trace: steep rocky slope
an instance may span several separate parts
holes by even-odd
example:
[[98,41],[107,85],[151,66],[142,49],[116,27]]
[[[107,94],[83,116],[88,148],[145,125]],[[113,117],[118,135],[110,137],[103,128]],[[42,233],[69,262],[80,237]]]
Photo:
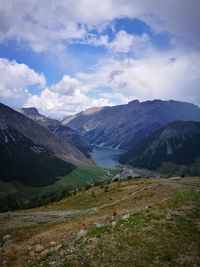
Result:
[[21,108],[15,109],[19,112],[43,126],[47,128],[51,131],[65,138],[66,139],[88,157],[89,157],[89,152],[93,151],[92,150],[92,147],[87,140],[78,133],[66,125],[62,125],[60,121],[53,119],[47,117],[39,113],[37,109],[33,107],[29,107],[31,108]]
[[92,144],[123,149],[129,149],[136,145],[141,140],[168,123],[172,121],[181,120],[186,121],[190,120],[195,121],[200,121],[200,108],[192,104],[176,101],[164,101],[158,100],[142,102],[135,100],[125,105],[121,105],[112,107],[107,107],[85,111],[74,116],[70,117],[63,121],[63,124],[66,124],[86,137],[88,141]]
[[49,131],[49,130],[18,112],[0,103],[0,129],[11,129],[16,131],[33,142],[37,146],[41,146],[50,151],[55,156],[65,161],[73,164],[79,166],[92,166],[93,162],[86,158],[83,154],[64,138],[57,135]]

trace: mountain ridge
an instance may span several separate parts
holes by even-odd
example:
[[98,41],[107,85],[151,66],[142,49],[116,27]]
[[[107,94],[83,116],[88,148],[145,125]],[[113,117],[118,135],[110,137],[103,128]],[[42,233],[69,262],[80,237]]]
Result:
[[92,161],[88,159],[76,148],[65,139],[51,132],[46,128],[18,112],[1,103],[0,104],[0,127],[2,128],[8,126],[12,127],[12,128],[31,140],[37,145],[47,148],[52,151],[54,155],[63,160],[71,163],[77,166],[93,166]]
[[[85,115],[83,111],[75,115],[74,115],[72,119],[68,118],[67,125],[77,131],[87,139],[91,144],[115,148],[118,148],[127,150],[136,145],[139,141],[148,136],[161,127],[172,121],[180,120],[187,121],[189,120],[200,121],[200,107],[190,103],[172,100],[167,101],[157,100],[141,102],[134,100],[127,104],[101,108],[94,113]],[[61,123],[67,122],[65,121]]]
[[163,163],[167,162],[171,162],[180,165],[188,165],[194,162],[200,155],[200,122],[188,121],[176,121],[168,124],[164,127],[158,130],[138,143],[135,147],[124,154],[120,157],[120,161],[122,164],[127,163],[133,166],[138,167],[152,169],[156,169],[160,167]]
[[88,154],[92,151],[92,147],[87,140],[74,130],[66,125],[62,125],[60,121],[53,119],[47,117],[39,113],[37,109],[33,107],[28,107],[30,108],[17,108],[16,110],[22,114],[36,122],[50,130],[52,132],[64,138],[74,146],[77,148],[84,154],[89,158],[91,154]]

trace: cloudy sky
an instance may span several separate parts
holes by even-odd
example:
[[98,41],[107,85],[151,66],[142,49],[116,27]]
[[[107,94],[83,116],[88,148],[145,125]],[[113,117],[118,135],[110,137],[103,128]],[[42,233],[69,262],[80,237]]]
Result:
[[61,0],[0,0],[0,101],[12,107],[23,107],[35,106],[43,113],[55,117],[73,114],[90,107],[95,106],[113,105],[126,103],[134,99],[142,101],[154,99],[172,99],[186,101],[200,105],[200,14],[200,0]]

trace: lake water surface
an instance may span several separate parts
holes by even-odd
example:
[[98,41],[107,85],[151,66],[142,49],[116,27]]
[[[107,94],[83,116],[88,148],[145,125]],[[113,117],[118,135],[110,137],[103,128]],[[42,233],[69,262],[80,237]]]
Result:
[[118,165],[119,162],[118,161],[120,155],[126,152],[123,150],[116,149],[103,147],[95,146],[94,149],[91,154],[92,158],[95,162],[98,167],[107,168],[112,168]]

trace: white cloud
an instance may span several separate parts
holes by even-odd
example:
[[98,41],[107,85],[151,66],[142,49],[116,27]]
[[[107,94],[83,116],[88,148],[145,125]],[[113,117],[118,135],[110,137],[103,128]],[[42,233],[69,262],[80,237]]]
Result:
[[84,85],[81,81],[71,77],[68,75],[64,75],[61,80],[56,84],[51,87],[52,91],[65,95],[71,96],[76,93],[80,92],[84,92],[84,93],[88,92],[91,88],[90,86]]
[[137,52],[143,48],[146,47],[149,42],[149,39],[147,35],[146,34],[138,35],[140,36],[135,36],[131,34],[128,34],[126,31],[122,30],[116,34],[115,39],[111,42],[107,44],[107,48],[114,52],[128,53],[129,52]]
[[[25,107],[33,106],[37,107],[43,113],[55,116],[59,116],[73,114],[89,107],[110,105],[112,104],[108,99],[101,97],[97,99],[87,96],[86,93],[92,89],[92,85],[83,83],[80,79],[73,78],[68,75],[64,75],[62,79],[58,83],[53,85],[50,87],[46,86],[45,78],[43,74],[36,73],[35,71],[24,64],[20,64],[14,61],[10,61],[6,59],[0,58],[0,101],[10,106],[14,107],[27,106]],[[38,95],[34,95],[30,90],[30,86],[39,86],[42,92]]]
[[[0,59],[0,77],[1,81],[0,89],[1,101],[12,106],[34,106],[40,110],[44,114],[55,116],[62,116],[76,113],[90,107],[99,106],[112,105],[115,100],[126,103],[134,98],[143,101],[157,98],[166,100],[171,99],[186,101],[200,104],[200,92],[199,88],[200,80],[200,53],[194,52],[183,54],[174,51],[167,54],[154,52],[146,57],[141,58],[117,60],[116,58],[108,59],[100,64],[98,64],[94,70],[88,73],[79,73],[74,77],[65,74],[58,83],[49,87],[45,85],[45,79],[43,75],[37,73],[24,64],[19,64],[14,61],[9,61],[5,59]],[[34,95],[29,92],[29,86],[39,85],[42,89],[40,95]],[[100,89],[104,87],[104,91]]]
[[90,107],[98,107],[108,105],[113,105],[107,98],[101,97],[97,99],[87,96],[86,94],[91,88],[91,84],[82,84],[81,80],[76,79],[71,77],[67,75],[64,75],[60,82],[54,85],[49,88],[47,87],[42,91],[40,95],[31,95],[28,99],[25,105],[27,107],[33,106],[39,109],[42,113],[53,116],[59,117],[59,116],[75,114]]
[[[191,47],[200,48],[199,42],[200,32],[199,22],[200,18],[199,14],[200,4],[200,0],[178,0],[174,1],[148,0],[103,0],[99,1],[95,0],[61,0],[57,1],[51,0],[36,0],[32,1],[20,0],[9,0],[0,2],[0,41],[14,38],[18,41],[28,43],[34,51],[39,52],[58,49],[62,49],[65,44],[73,39],[84,40],[87,38],[88,30],[93,27],[100,31],[109,23],[114,19],[125,16],[131,18],[139,18],[143,20],[152,27],[153,30],[158,32],[165,31],[169,32],[174,35],[183,43]],[[105,43],[106,41],[104,36],[104,40],[98,40]]]
[[31,86],[40,86],[41,88],[45,86],[46,82],[44,77],[43,74],[39,74],[35,72],[35,71],[24,64],[20,64],[14,61],[10,61],[6,59],[0,58],[0,101],[14,105],[23,104],[27,99],[30,95],[28,88]]
[[[121,61],[114,59],[109,59],[91,73],[80,73],[76,76],[87,84],[93,84],[93,88],[97,88],[105,85],[111,89],[107,92],[99,93],[100,96],[110,99],[115,98],[124,102],[133,99],[145,100],[158,98],[163,99],[174,99],[188,101],[200,104],[200,92],[199,88],[200,80],[200,53],[196,52],[192,52],[187,54],[180,54],[175,51],[166,54],[152,53],[151,56],[135,59],[125,59]],[[175,59],[173,55],[177,55]]]
[[[61,0],[57,1],[51,0],[35,1],[17,0],[0,1],[0,42],[14,39],[19,44],[27,44],[36,52],[52,51],[59,54],[61,59],[63,48],[69,43],[77,42],[106,47],[109,51],[107,59],[93,67],[89,73],[78,73],[73,77],[66,74],[57,84],[46,86],[44,76],[25,65],[4,59],[0,59],[0,97],[2,101],[13,106],[26,104],[26,106],[34,105],[44,113],[64,115],[78,112],[86,108],[94,106],[111,105],[114,98],[125,103],[135,98],[142,100],[158,98],[165,99],[176,99],[194,102],[200,105],[200,92],[199,88],[200,80],[200,39],[199,14],[200,0],[178,0],[174,1],[150,0],[100,0]],[[124,17],[143,19],[155,32],[170,32],[178,50],[162,53],[153,51],[149,42],[149,37],[145,34],[138,36],[129,34],[123,29],[115,33],[113,41],[103,30],[109,25],[113,27],[113,19]],[[38,85],[43,88],[38,96],[31,94],[29,87]],[[70,55],[65,55],[64,64],[68,64],[72,70]],[[119,57],[118,53],[128,53],[134,51],[134,58],[126,55]],[[101,90],[102,86],[111,88],[109,90]],[[95,30],[97,34],[88,31]]]
[[98,47],[98,46],[102,46],[108,49],[112,54],[119,53],[127,53],[132,52],[136,54],[138,54],[142,49],[146,48],[150,44],[150,40],[148,35],[144,33],[140,35],[136,35],[130,34],[123,30],[119,30],[116,34],[113,40],[110,40],[109,36],[107,35],[101,35],[101,34],[98,36],[94,34],[88,34],[86,38],[83,40],[73,41],[73,43],[80,42],[78,43],[92,45]]
[[103,46],[107,47],[109,42],[109,36],[107,35],[100,35],[98,36],[94,34],[88,34],[88,36],[83,40],[78,40],[79,43],[84,44],[92,45],[97,47],[99,46]]

